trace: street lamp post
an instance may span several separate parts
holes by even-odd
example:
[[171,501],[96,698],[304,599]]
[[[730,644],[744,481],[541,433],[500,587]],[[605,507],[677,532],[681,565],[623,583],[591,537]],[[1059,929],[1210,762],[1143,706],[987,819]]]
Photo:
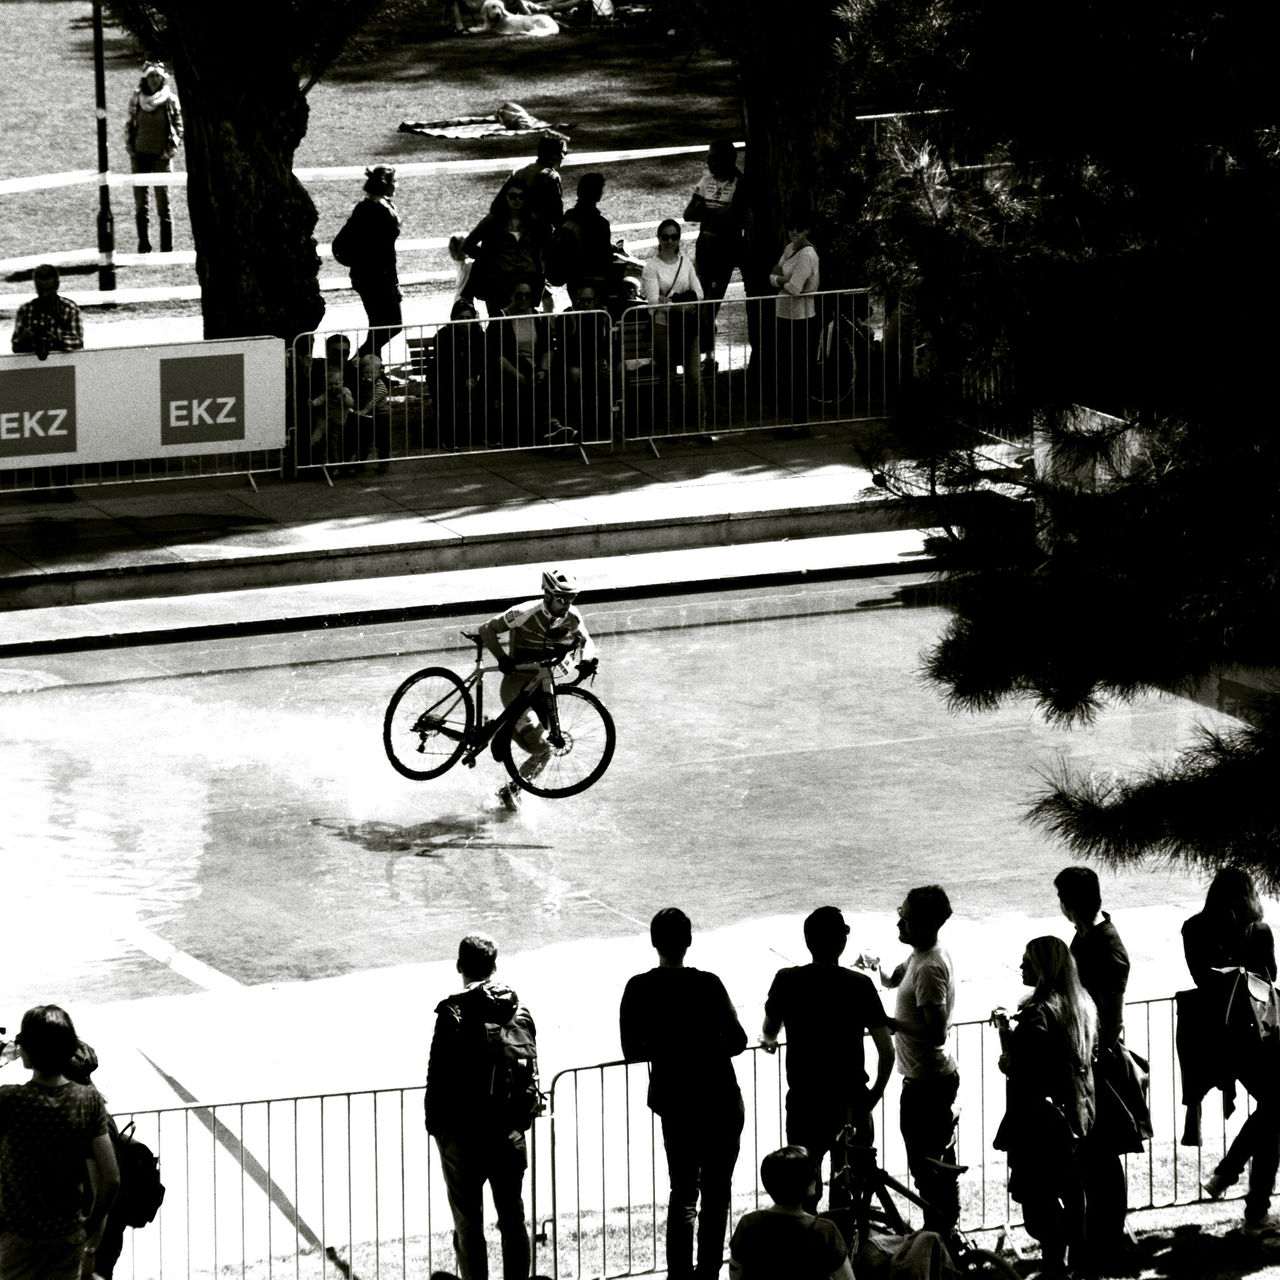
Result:
[[109,171],[108,157],[103,25],[101,0],[93,0],[93,31],[99,185],[98,239],[99,261],[99,288],[103,291],[115,290],[116,285],[116,273],[114,261],[114,225],[107,175]]

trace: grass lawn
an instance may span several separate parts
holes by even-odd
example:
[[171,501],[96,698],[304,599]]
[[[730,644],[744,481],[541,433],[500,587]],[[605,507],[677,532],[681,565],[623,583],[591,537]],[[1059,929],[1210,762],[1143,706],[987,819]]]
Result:
[[[538,40],[448,36],[438,0],[400,6],[397,28],[375,28],[310,91],[311,124],[294,162],[301,168],[498,157],[519,165],[532,156],[532,139],[443,140],[397,131],[400,122],[492,113],[504,101],[516,101],[540,119],[565,126],[577,152],[703,143],[713,132],[738,130],[739,112],[732,65],[679,39],[619,26]],[[0,95],[6,126],[0,138],[0,178],[96,169],[91,27],[88,0],[0,0],[0,53],[5,69]],[[88,185],[6,196],[0,226],[0,259],[96,245],[97,189]],[[469,231],[485,210],[500,181],[494,175],[405,177],[396,195],[406,239]],[[603,209],[616,224],[679,216],[702,167],[700,156],[611,164]],[[126,109],[142,63],[131,38],[109,27],[106,40],[110,159],[113,170],[128,171],[122,136]],[[361,194],[360,181],[311,184],[318,211],[317,239],[330,241]],[[194,283],[194,268],[120,268],[120,286]],[[112,197],[119,250],[134,250],[132,193],[115,190]],[[175,190],[175,249],[192,249],[183,193]],[[404,272],[445,266],[438,255],[401,254]],[[566,204],[582,169],[567,168]]]

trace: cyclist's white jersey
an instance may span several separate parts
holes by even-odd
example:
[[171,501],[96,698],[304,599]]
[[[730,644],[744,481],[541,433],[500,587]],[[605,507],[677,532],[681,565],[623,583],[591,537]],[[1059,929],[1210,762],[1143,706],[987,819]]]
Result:
[[572,605],[563,617],[557,617],[547,612],[541,597],[515,605],[493,618],[487,625],[496,632],[511,631],[510,653],[518,661],[527,655],[540,652],[552,646],[558,646],[573,642],[581,649],[581,660],[590,660],[594,655],[594,646],[580,614]]

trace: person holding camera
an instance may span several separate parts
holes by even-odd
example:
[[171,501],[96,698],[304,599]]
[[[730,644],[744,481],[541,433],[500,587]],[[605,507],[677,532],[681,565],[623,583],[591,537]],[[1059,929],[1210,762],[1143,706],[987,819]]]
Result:
[[18,308],[11,346],[14,353],[32,353],[43,361],[51,351],[79,351],[84,347],[81,311],[77,304],[59,294],[60,274],[52,264],[41,264],[34,269],[33,280],[38,296]]

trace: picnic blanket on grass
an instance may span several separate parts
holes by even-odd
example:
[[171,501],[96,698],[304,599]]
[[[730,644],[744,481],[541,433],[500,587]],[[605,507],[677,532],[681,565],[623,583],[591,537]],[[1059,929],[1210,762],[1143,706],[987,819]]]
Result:
[[399,131],[420,133],[429,136],[455,139],[474,138],[551,129],[552,125],[531,115],[517,103],[504,103],[494,114],[480,116],[462,116],[436,121],[404,121],[399,126]]

